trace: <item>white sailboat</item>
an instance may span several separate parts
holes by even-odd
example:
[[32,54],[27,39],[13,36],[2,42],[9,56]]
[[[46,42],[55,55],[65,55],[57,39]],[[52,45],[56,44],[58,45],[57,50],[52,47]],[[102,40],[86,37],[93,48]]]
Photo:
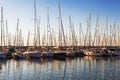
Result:
[[45,50],[42,52],[42,57],[53,57],[54,54],[53,53],[52,49],[47,50],[49,49]]
[[66,54],[66,56],[70,57],[74,57],[75,55],[75,50],[74,52],[73,48],[68,48]]
[[85,36],[89,35],[88,36],[88,46],[87,44],[88,48],[89,49],[84,50],[84,54],[87,56],[102,56],[103,54],[103,52],[98,48],[91,48],[91,46],[99,46],[100,41],[99,43],[100,39],[99,38],[99,14],[97,17],[96,23],[96,27],[94,37],[93,43],[91,45],[91,15],[89,15],[89,18],[87,22],[87,28],[89,33]]
[[100,50],[96,49],[92,48],[94,49],[89,49],[84,51],[84,54],[87,56],[102,56],[103,55]]
[[112,56],[120,56],[120,49],[116,47],[109,47],[111,48],[107,48],[107,53],[108,53]]
[[25,54],[27,58],[40,58],[41,57],[41,53],[37,48],[36,50],[37,42],[37,35],[35,35],[40,33],[36,33],[37,29],[37,25],[38,27],[37,23],[38,25],[37,16],[36,4],[36,0],[34,0],[34,37],[33,44],[34,48],[29,49],[22,54]]
[[24,57],[29,58],[40,58],[41,56],[41,52],[37,50],[30,50],[32,51],[29,50],[25,52],[22,54],[27,55]]
[[[42,57],[53,57],[54,53],[53,55],[52,45],[52,41],[51,30],[49,16],[49,6],[47,9],[47,49],[43,51],[42,52]],[[50,46],[50,47],[49,48],[49,46]]]
[[73,26],[71,21],[71,17],[69,15],[70,27],[70,31],[72,31],[68,33],[71,33],[72,37],[71,35],[72,39],[72,43],[71,41],[72,45],[72,48],[67,48],[66,55],[66,56],[70,57],[74,57],[75,55],[74,47],[75,45],[75,39],[74,26]]
[[12,57],[17,59],[20,58],[25,58],[26,56],[24,53],[19,51],[19,52],[12,53]]
[[25,56],[23,54],[23,50],[24,49],[20,48],[17,47],[22,46],[21,42],[23,41],[21,41],[22,37],[21,34],[22,36],[21,30],[19,28],[19,19],[18,17],[17,24],[16,32],[15,36],[16,34],[15,39],[15,44],[16,48],[14,49],[16,50],[13,54],[12,52],[12,57],[17,59],[20,58],[25,58]]
[[3,40],[3,26],[4,28],[3,23],[3,7],[1,7],[1,47],[0,54],[0,58],[3,58],[1,59],[6,58],[6,56],[5,51],[4,53],[2,48]]

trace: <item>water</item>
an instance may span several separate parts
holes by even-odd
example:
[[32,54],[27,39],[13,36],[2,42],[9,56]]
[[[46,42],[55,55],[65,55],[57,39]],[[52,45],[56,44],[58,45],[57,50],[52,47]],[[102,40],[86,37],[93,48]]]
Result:
[[107,58],[97,57],[82,57],[80,58],[67,58],[64,60],[46,59],[41,59],[23,60],[13,60],[15,59],[7,60],[0,60],[0,80],[120,80],[120,57]]

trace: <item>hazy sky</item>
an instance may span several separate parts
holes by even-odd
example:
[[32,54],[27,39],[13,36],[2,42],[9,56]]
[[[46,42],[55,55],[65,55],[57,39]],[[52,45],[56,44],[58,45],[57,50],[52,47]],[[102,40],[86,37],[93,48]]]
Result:
[[[106,17],[107,15],[109,18],[109,24],[112,24],[112,26],[115,19],[119,25],[120,19],[120,0],[60,0],[61,4],[61,9],[63,21],[64,26],[65,30],[68,28],[69,24],[69,14],[72,18],[72,20],[75,24],[76,33],[78,30],[79,21],[80,22],[82,23],[82,27],[85,28],[86,26],[86,21],[89,14],[90,12],[92,16],[92,28],[93,26],[94,28],[97,15],[98,13],[100,16],[100,21],[101,25],[105,23]],[[31,34],[33,34],[33,22],[34,4],[34,0],[0,0],[0,6],[3,6],[4,10],[4,22],[7,18],[8,22],[9,32],[11,32],[14,34],[16,28],[17,22],[17,18],[21,19],[20,20],[20,28],[21,28],[24,35],[25,36],[30,28]],[[47,6],[49,6],[50,15],[50,19],[51,27],[53,27],[55,31],[56,28],[57,29],[58,23],[58,0],[36,0],[37,4],[37,15],[41,17],[41,31],[43,31],[46,26],[47,22]],[[56,31],[57,34],[57,30]]]

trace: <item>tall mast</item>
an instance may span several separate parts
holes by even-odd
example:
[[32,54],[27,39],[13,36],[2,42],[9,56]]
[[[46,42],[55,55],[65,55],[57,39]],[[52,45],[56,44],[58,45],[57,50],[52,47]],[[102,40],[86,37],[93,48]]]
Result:
[[93,46],[99,46],[100,45],[100,41],[99,32],[99,15],[97,15],[96,25],[94,37]]
[[69,33],[72,33],[70,35],[72,40],[71,41],[72,45],[70,46],[75,46],[76,44],[76,40],[74,27],[74,23],[72,23],[71,18],[69,15],[69,21],[70,27],[69,25],[70,31]]
[[72,44],[73,42],[72,46],[75,46],[76,44],[76,39],[74,27],[74,23],[72,23]]
[[69,42],[70,45],[68,46],[72,46],[73,45],[72,42],[73,41],[72,38],[73,37],[72,34],[72,27],[71,16],[69,16],[69,40],[70,44]]
[[2,26],[3,29],[2,30],[3,42],[3,46],[5,46],[5,32],[4,25],[4,21],[3,24],[3,28]]
[[81,23],[79,23],[79,42],[78,40],[79,44],[78,46],[81,46]]
[[117,30],[116,21],[114,21],[114,27],[113,25],[114,29],[113,28],[114,32],[114,36],[113,34],[114,38],[114,46],[118,45],[117,44],[116,37],[117,32],[115,31],[117,31],[116,28]]
[[84,42],[85,40],[84,44],[85,42],[85,46],[89,46],[90,48],[91,44],[91,36],[92,38],[91,33],[91,14],[89,14],[89,17],[87,19],[87,28],[85,38]]
[[84,42],[84,46],[88,46],[88,27],[89,29],[88,24],[88,18],[87,20],[87,26],[85,35]]
[[59,46],[63,45],[61,43],[62,40],[61,37],[61,33],[60,20],[60,14],[61,16],[60,11],[60,1],[58,0],[59,2],[59,8],[58,6],[59,10],[59,14],[58,18],[59,30],[58,38],[59,42],[58,46]]
[[54,37],[53,32],[53,28],[51,26],[50,31],[50,41],[51,39],[50,43],[52,47],[53,45],[53,35]]
[[105,39],[105,43],[106,41],[105,46],[108,46],[108,17],[106,17],[106,28]]
[[3,7],[1,7],[1,45],[2,47],[3,37],[3,30],[2,32],[3,28]]
[[84,40],[83,42],[84,39],[84,36],[82,26],[80,22],[79,25],[79,46],[83,46],[84,44],[83,45]]
[[6,21],[6,46],[8,46],[9,37],[8,39],[9,36],[8,35],[8,28],[7,19]]
[[119,46],[119,25],[117,25],[117,46]]
[[103,25],[103,30],[104,28],[103,32],[104,30],[103,35],[103,46],[107,46],[106,43],[107,45],[106,36],[106,31],[105,33],[106,30],[104,26],[106,25]]
[[[59,18],[59,46],[65,46],[66,44],[64,31],[62,19],[60,6],[60,0],[59,1],[59,15],[58,20]],[[60,42],[63,41],[63,44]]]
[[40,40],[40,16],[39,19],[37,22],[37,43],[39,47],[41,45]]
[[99,14],[97,17],[96,27],[97,25],[97,42],[96,40],[97,44],[95,45],[100,46],[100,41],[99,28]]
[[37,22],[36,24],[37,19],[37,15],[36,4],[36,0],[34,0],[34,39],[33,44],[36,48],[36,30]]
[[112,25],[110,25],[110,37],[109,38],[110,42],[110,46],[112,46]]
[[49,7],[47,7],[47,46],[51,45],[49,46],[53,45],[51,43],[51,30],[50,26],[49,13]]
[[89,25],[89,46],[91,46],[91,14],[89,14],[88,27]]
[[16,46],[19,46],[19,18],[18,18],[17,22],[16,35]]

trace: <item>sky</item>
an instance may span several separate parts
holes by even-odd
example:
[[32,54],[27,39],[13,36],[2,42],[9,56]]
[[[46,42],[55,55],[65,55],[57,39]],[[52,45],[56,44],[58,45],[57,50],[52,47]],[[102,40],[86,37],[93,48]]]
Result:
[[[100,17],[100,21],[101,25],[105,24],[106,18],[108,16],[109,25],[113,25],[113,22],[116,21],[119,25],[120,21],[120,16],[119,18],[120,12],[120,0],[60,0],[63,23],[66,32],[67,32],[69,25],[69,16],[71,16],[72,20],[73,23],[74,21],[76,32],[78,32],[79,24],[81,21],[83,29],[86,29],[87,24],[86,26],[87,17],[89,16],[89,12],[92,16],[91,15],[92,22],[92,29],[93,27],[94,29],[96,20],[98,13]],[[0,0],[0,6],[3,6],[4,16],[4,23],[7,18],[8,24],[9,33],[10,31],[14,36],[17,24],[17,20],[18,18],[20,19],[20,23],[19,26],[22,30],[23,35],[26,37],[29,29],[31,31],[31,35],[33,35],[34,23],[33,21],[34,17],[34,0]],[[51,27],[57,32],[55,32],[57,35],[58,31],[58,0],[36,0],[37,8],[37,16],[40,16],[40,22],[41,22],[40,26],[40,30],[41,32],[45,30],[43,29],[46,28],[47,24],[47,7],[49,7],[50,23]],[[1,12],[0,14],[1,16]]]

